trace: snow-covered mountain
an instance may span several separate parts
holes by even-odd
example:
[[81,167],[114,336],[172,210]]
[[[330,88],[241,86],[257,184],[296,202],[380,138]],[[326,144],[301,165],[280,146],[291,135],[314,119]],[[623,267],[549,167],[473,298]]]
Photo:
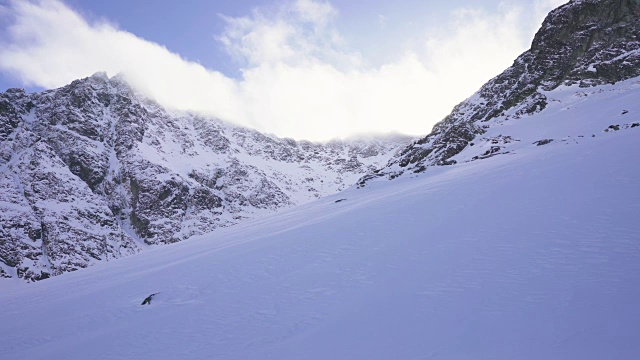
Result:
[[[623,128],[632,120],[640,120],[640,78],[614,84],[586,89],[575,86],[546,93],[551,100],[546,111],[502,125],[520,135],[536,130],[541,137],[555,140],[543,146],[523,141],[508,155],[438,167],[390,181],[371,181],[363,189],[352,188],[322,199],[184,241],[31,284],[9,279],[0,284],[0,355],[11,360],[64,359],[235,359],[259,360],[394,359],[579,359],[584,360],[635,359],[640,352],[640,173],[640,126]],[[562,138],[568,129],[585,137]],[[149,305],[140,306],[146,297],[158,292]],[[621,123],[618,131],[604,131],[611,124]]]
[[30,282],[85,267],[98,261],[109,260],[136,253],[148,245],[172,243],[280,209],[298,205],[339,191],[353,184],[358,178],[382,165],[399,149],[412,141],[406,136],[393,136],[335,141],[324,144],[279,138],[198,115],[168,110],[139,95],[120,77],[109,78],[102,72],[59,89],[30,94],[18,89],[10,89],[0,95],[0,251],[0,277],[19,277]]
[[[455,107],[450,115],[434,126],[432,132],[424,138],[417,140],[390,160],[385,167],[358,181],[362,187],[371,179],[380,177],[393,178],[406,174],[423,172],[429,167],[455,164],[461,161],[472,161],[502,154],[513,153],[520,144],[539,140],[541,144],[551,141],[574,141],[566,139],[592,135],[603,129],[585,129],[580,126],[568,127],[565,132],[556,134],[557,138],[549,138],[544,124],[532,125],[532,133],[516,134],[510,131],[516,123],[529,122],[532,115],[538,113],[549,114],[548,108],[558,100],[556,94],[549,91],[575,85],[585,89],[575,95],[584,97],[604,90],[598,85],[611,84],[640,76],[640,4],[635,0],[573,0],[549,13],[535,36],[530,49],[518,57],[512,66],[488,82],[475,94]],[[640,120],[631,116],[618,117],[626,109],[617,109],[614,113],[609,114],[611,125],[632,126],[632,122]]]
[[[488,94],[502,84],[495,79],[462,104],[427,137],[416,142],[379,172],[378,178],[396,177],[391,181],[364,179],[362,188],[352,187],[333,195],[164,246],[28,285],[16,278],[0,281],[0,354],[11,359],[271,359],[497,359],[636,359],[640,353],[640,165],[640,79],[633,49],[617,53],[627,59],[602,76],[598,75],[609,63],[576,62],[581,56],[563,57],[559,47],[546,50],[574,67],[556,78],[554,65],[526,92],[505,76],[505,98]],[[10,129],[50,126],[48,132],[11,130],[12,143],[33,142],[22,152],[15,146],[3,168],[3,176],[30,184],[19,189],[35,199],[46,191],[57,191],[55,179],[81,175],[83,167],[65,170],[65,156],[45,160],[28,154],[58,154],[59,149],[36,138],[55,135],[60,127],[36,121],[34,106],[26,102],[22,113],[31,114]],[[636,46],[626,27],[638,29],[640,3],[632,1],[572,1],[549,14],[542,31],[552,25],[568,45],[587,20],[593,27],[608,26],[602,33],[584,33],[592,38],[585,51],[604,38],[603,47]],[[111,178],[143,179],[141,174],[182,158],[181,145],[170,149],[152,119],[140,141],[132,129],[126,133],[138,143],[138,155],[117,156],[119,143],[102,142],[119,160],[104,160],[107,170],[119,163]],[[101,187],[80,186],[38,202],[63,215],[90,210],[106,219],[98,230],[86,225],[86,232],[118,233],[127,220],[107,221],[113,205],[78,201]],[[2,231],[32,233],[35,240],[44,238],[36,224],[47,216],[33,220],[19,212],[31,198],[17,195],[1,203],[18,225]],[[239,146],[242,136],[228,133],[256,134],[224,125],[224,136],[240,154],[264,150],[267,146]],[[116,193],[137,187],[113,180]],[[139,207],[123,207],[123,213],[141,211]],[[141,305],[144,299],[155,292],[150,305]],[[517,76],[525,87],[528,72]],[[499,101],[483,110],[482,102]],[[23,96],[12,90],[3,96]],[[72,216],[60,224],[75,224]],[[137,205],[148,201],[140,194]]]

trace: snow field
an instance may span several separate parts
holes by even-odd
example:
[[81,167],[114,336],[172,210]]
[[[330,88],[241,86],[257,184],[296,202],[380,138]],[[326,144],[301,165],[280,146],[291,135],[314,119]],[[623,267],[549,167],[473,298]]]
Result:
[[[637,221],[640,210],[640,170],[632,161],[640,146],[635,129],[571,146],[529,148],[512,155],[430,170],[420,176],[389,182],[375,182],[363,190],[351,189],[337,195],[195,239],[26,286],[8,287],[0,295],[0,352],[12,359],[177,359],[392,359],[572,359],[632,358],[640,352],[640,287],[640,226]],[[140,305],[145,296],[160,291],[149,306]]]
[[[458,155],[458,165],[431,168],[422,174],[401,177],[392,181],[372,181],[363,189],[351,188],[336,195],[182,242],[28,285],[17,282],[0,282],[0,354],[9,359],[472,359],[635,359],[640,353],[640,171],[640,127],[604,133],[608,125],[638,122],[637,83],[631,81],[590,91],[585,98],[572,89],[560,89],[547,95],[554,100],[542,114],[492,124],[486,138],[507,135],[520,140],[504,145],[509,153],[467,162],[482,149],[472,146]],[[149,306],[140,306],[146,296],[160,291]],[[532,143],[545,137],[555,140],[542,147]]]

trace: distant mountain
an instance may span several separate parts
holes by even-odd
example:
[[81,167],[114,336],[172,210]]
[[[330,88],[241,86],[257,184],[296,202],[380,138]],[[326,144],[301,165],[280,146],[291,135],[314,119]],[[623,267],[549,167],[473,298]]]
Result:
[[149,245],[172,243],[250,218],[335,193],[355,183],[357,179],[383,165],[398,150],[411,141],[410,137],[394,136],[336,141],[324,144],[277,138],[201,115],[171,111],[138,94],[120,77],[109,78],[102,72],[59,89],[30,94],[18,89],[9,89],[0,96],[0,277],[17,277],[33,281],[135,253]]
[[[57,90],[28,95],[16,89],[0,95],[0,273],[15,279],[0,281],[0,352],[6,359],[301,359],[314,360],[337,359],[546,359],[636,359],[640,353],[640,140],[639,5],[638,1],[573,1],[550,13],[532,47],[508,69],[459,106],[427,136],[393,156],[400,139],[337,142],[323,145],[276,138],[196,115],[170,112],[135,94],[120,80],[97,75]],[[31,281],[136,252],[149,244],[167,243],[338,191],[390,156],[394,158],[374,176],[362,177],[361,185],[307,204],[205,234],[173,246],[159,246],[150,251],[25,287],[17,277]],[[140,305],[153,294],[150,305]]]
[[[518,57],[512,66],[488,82],[475,94],[455,107],[449,116],[434,126],[431,133],[408,146],[374,174],[363,177],[359,182],[359,186],[364,186],[369,180],[380,177],[393,178],[406,174],[424,172],[428,167],[456,164],[459,160],[456,156],[464,150],[471,160],[483,159],[494,155],[508,153],[512,143],[519,141],[509,134],[509,130],[505,128],[500,137],[492,138],[485,136],[489,128],[508,122],[513,122],[545,110],[549,103],[548,92],[559,87],[575,85],[586,89],[605,84],[612,84],[628,79],[640,76],[640,3],[636,0],[574,0],[550,12],[535,36],[530,49]],[[492,146],[478,146],[486,143]]]
[[[237,360],[417,359],[566,360],[637,359],[640,352],[640,161],[640,121],[640,78],[587,88],[558,88],[545,94],[550,101],[545,111],[490,127],[484,135],[494,137],[507,130],[520,140],[509,143],[511,153],[468,163],[460,152],[456,165],[431,167],[426,172],[389,181],[370,181],[365,189],[350,188],[334,195],[185,241],[25,286],[18,280],[0,280],[0,352],[5,360],[106,360],[121,359],[154,360],[194,359]],[[141,305],[146,298],[155,293],[149,305]]]
[[[279,138],[195,114],[167,110],[132,90],[121,77],[107,78],[104,73],[76,81],[62,88],[31,94],[12,88],[0,96],[0,277],[17,277],[32,281],[89,266],[94,263],[133,254],[150,245],[171,243],[341,191],[356,182],[361,188],[374,179],[405,177],[441,166],[468,163],[500,155],[534,152],[540,145],[555,146],[585,142],[601,135],[640,127],[637,109],[618,99],[635,96],[640,74],[640,3],[636,0],[574,0],[552,11],[544,21],[529,50],[517,58],[514,64],[456,107],[428,136],[414,141],[402,136],[371,139],[354,139],[323,144]],[[587,116],[587,110],[604,118],[595,120]]]

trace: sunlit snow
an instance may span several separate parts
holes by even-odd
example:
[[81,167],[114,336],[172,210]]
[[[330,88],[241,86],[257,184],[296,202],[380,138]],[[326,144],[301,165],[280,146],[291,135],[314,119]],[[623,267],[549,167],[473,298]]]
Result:
[[[640,122],[639,83],[634,80],[592,89],[562,88],[545,95],[554,100],[543,113],[493,124],[487,136],[509,135],[515,138],[503,154],[469,162],[482,149],[471,147],[457,155],[458,165],[431,168],[421,174],[371,182],[363,189],[351,188],[336,195],[200,237],[28,285],[16,280],[0,281],[0,354],[7,359],[635,359],[640,353],[640,126],[605,132],[609,125]],[[159,292],[149,305],[140,305],[147,296]],[[540,139],[555,139],[542,147],[533,143]]]

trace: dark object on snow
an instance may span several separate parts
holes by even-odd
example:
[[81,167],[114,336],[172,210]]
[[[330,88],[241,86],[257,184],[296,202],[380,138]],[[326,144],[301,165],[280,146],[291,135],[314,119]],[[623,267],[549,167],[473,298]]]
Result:
[[347,198],[341,198],[343,199],[339,199],[334,202],[337,203],[347,200],[345,199]]
[[535,142],[532,144],[537,144],[535,145],[540,146],[548,144],[552,142],[554,140],[552,139],[543,139]]
[[141,305],[143,305],[150,304],[153,297],[159,293],[155,293],[150,295],[146,298],[145,298]]

